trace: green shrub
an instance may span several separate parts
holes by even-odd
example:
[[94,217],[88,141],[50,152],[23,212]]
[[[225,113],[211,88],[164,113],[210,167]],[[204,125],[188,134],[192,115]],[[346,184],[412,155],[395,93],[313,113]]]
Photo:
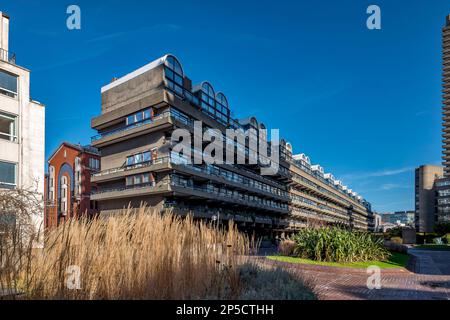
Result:
[[290,240],[282,240],[279,245],[278,247],[278,251],[281,255],[285,256],[289,256],[293,255],[296,244],[294,241]]
[[417,244],[432,244],[434,239],[439,236],[437,233],[425,233],[427,234],[421,233],[416,234]]
[[450,233],[448,233],[442,237],[443,242],[446,244],[450,244]]
[[390,254],[383,244],[383,240],[375,237],[365,232],[353,232],[336,227],[329,227],[317,229],[304,229],[292,238],[297,243],[293,253],[301,258],[312,259],[312,260],[328,262],[361,262],[379,260],[385,260],[389,258]]
[[439,236],[442,236],[447,234],[450,233],[450,222],[439,222],[441,223],[437,223],[434,227],[434,229],[435,233]]
[[387,232],[389,238],[398,237],[402,237],[402,227],[394,227],[396,228],[389,229]]

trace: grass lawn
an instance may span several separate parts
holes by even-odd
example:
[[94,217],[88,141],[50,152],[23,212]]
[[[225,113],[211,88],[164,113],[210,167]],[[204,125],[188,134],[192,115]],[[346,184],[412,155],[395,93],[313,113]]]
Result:
[[441,245],[428,244],[424,245],[419,245],[414,247],[414,248],[419,249],[429,250],[444,251],[450,251],[450,245]]
[[324,262],[320,262],[312,260],[293,257],[279,256],[268,256],[267,259],[274,260],[284,262],[302,264],[306,264],[315,265],[336,267],[357,268],[366,268],[370,266],[377,266],[383,269],[399,268],[406,267],[407,264],[410,258],[410,256],[406,254],[398,253],[394,252],[388,261],[376,261],[366,262],[344,263]]

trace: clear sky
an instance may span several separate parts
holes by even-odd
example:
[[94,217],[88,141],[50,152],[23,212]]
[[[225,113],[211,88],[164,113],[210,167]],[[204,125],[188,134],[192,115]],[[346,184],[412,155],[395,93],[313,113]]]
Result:
[[[145,1],[139,0],[41,1],[15,0],[0,2],[0,9],[11,16],[10,50],[17,53],[17,63],[32,70],[32,98],[47,105],[46,150],[47,157],[63,140],[87,145],[95,133],[90,127],[90,119],[100,113],[100,88],[114,77],[119,77],[167,53],[173,53],[180,59],[187,74],[195,83],[208,79],[217,90],[225,92],[236,117],[255,116],[270,127],[281,129],[281,135],[293,144],[295,153],[305,153],[372,203],[376,211],[414,210],[414,167],[423,164],[439,164],[441,160],[441,29],[450,10],[449,0],[411,1],[287,1],[281,0],[229,1]],[[66,9],[69,4],[79,4],[82,14],[81,31],[69,31],[66,26]],[[367,30],[366,25],[366,8],[372,4],[380,5],[382,15],[382,30]]]

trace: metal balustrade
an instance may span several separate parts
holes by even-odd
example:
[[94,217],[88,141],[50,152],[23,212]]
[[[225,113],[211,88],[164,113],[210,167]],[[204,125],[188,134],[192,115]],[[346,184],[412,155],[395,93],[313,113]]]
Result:
[[15,53],[10,52],[0,48],[0,60],[13,64],[16,64],[16,57]]

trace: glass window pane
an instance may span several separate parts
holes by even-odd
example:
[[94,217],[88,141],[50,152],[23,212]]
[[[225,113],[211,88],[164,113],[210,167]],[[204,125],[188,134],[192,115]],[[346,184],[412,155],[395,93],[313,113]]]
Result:
[[176,85],[175,84],[175,89],[176,93],[177,93],[182,96],[183,94],[183,90],[180,86]]
[[174,69],[174,61],[173,57],[168,57],[166,60],[166,64],[170,69]]
[[15,123],[16,118],[5,114],[0,113],[0,139],[9,140],[13,141],[16,134],[15,133]]
[[127,157],[127,166],[131,166],[132,165],[135,163],[134,160],[134,156],[131,156]]
[[136,114],[136,122],[139,122],[143,120],[143,112],[140,112]]
[[138,154],[134,156],[135,160],[134,160],[136,164],[141,163],[142,161],[142,154]]
[[181,87],[183,84],[183,80],[180,76],[176,75],[175,74],[175,79],[174,79],[176,83],[180,85]]
[[145,162],[149,162],[151,159],[151,154],[148,150],[148,152],[144,152],[143,155],[143,161]]
[[135,121],[134,122],[134,118],[135,120],[134,115],[130,115],[132,116],[128,116],[127,119],[127,125],[133,124]]
[[134,183],[137,184],[141,184],[142,179],[140,175],[138,175],[134,177]]
[[2,184],[16,185],[16,164],[9,163],[5,162],[0,162],[0,186],[4,185]]
[[133,185],[134,183],[134,181],[133,177],[127,177],[126,180],[126,185],[129,186]]
[[144,111],[144,119],[150,119],[151,117],[151,110],[149,109],[145,110]]
[[166,76],[167,78],[172,79],[174,78],[174,73],[168,68],[165,69]]
[[4,71],[0,70],[0,89],[4,89],[10,92],[17,93],[17,76],[10,74]]
[[149,183],[150,181],[150,179],[149,174],[145,174],[143,175],[143,179],[142,183]]
[[175,64],[175,72],[181,75],[183,74],[181,67],[177,62],[173,63]]

